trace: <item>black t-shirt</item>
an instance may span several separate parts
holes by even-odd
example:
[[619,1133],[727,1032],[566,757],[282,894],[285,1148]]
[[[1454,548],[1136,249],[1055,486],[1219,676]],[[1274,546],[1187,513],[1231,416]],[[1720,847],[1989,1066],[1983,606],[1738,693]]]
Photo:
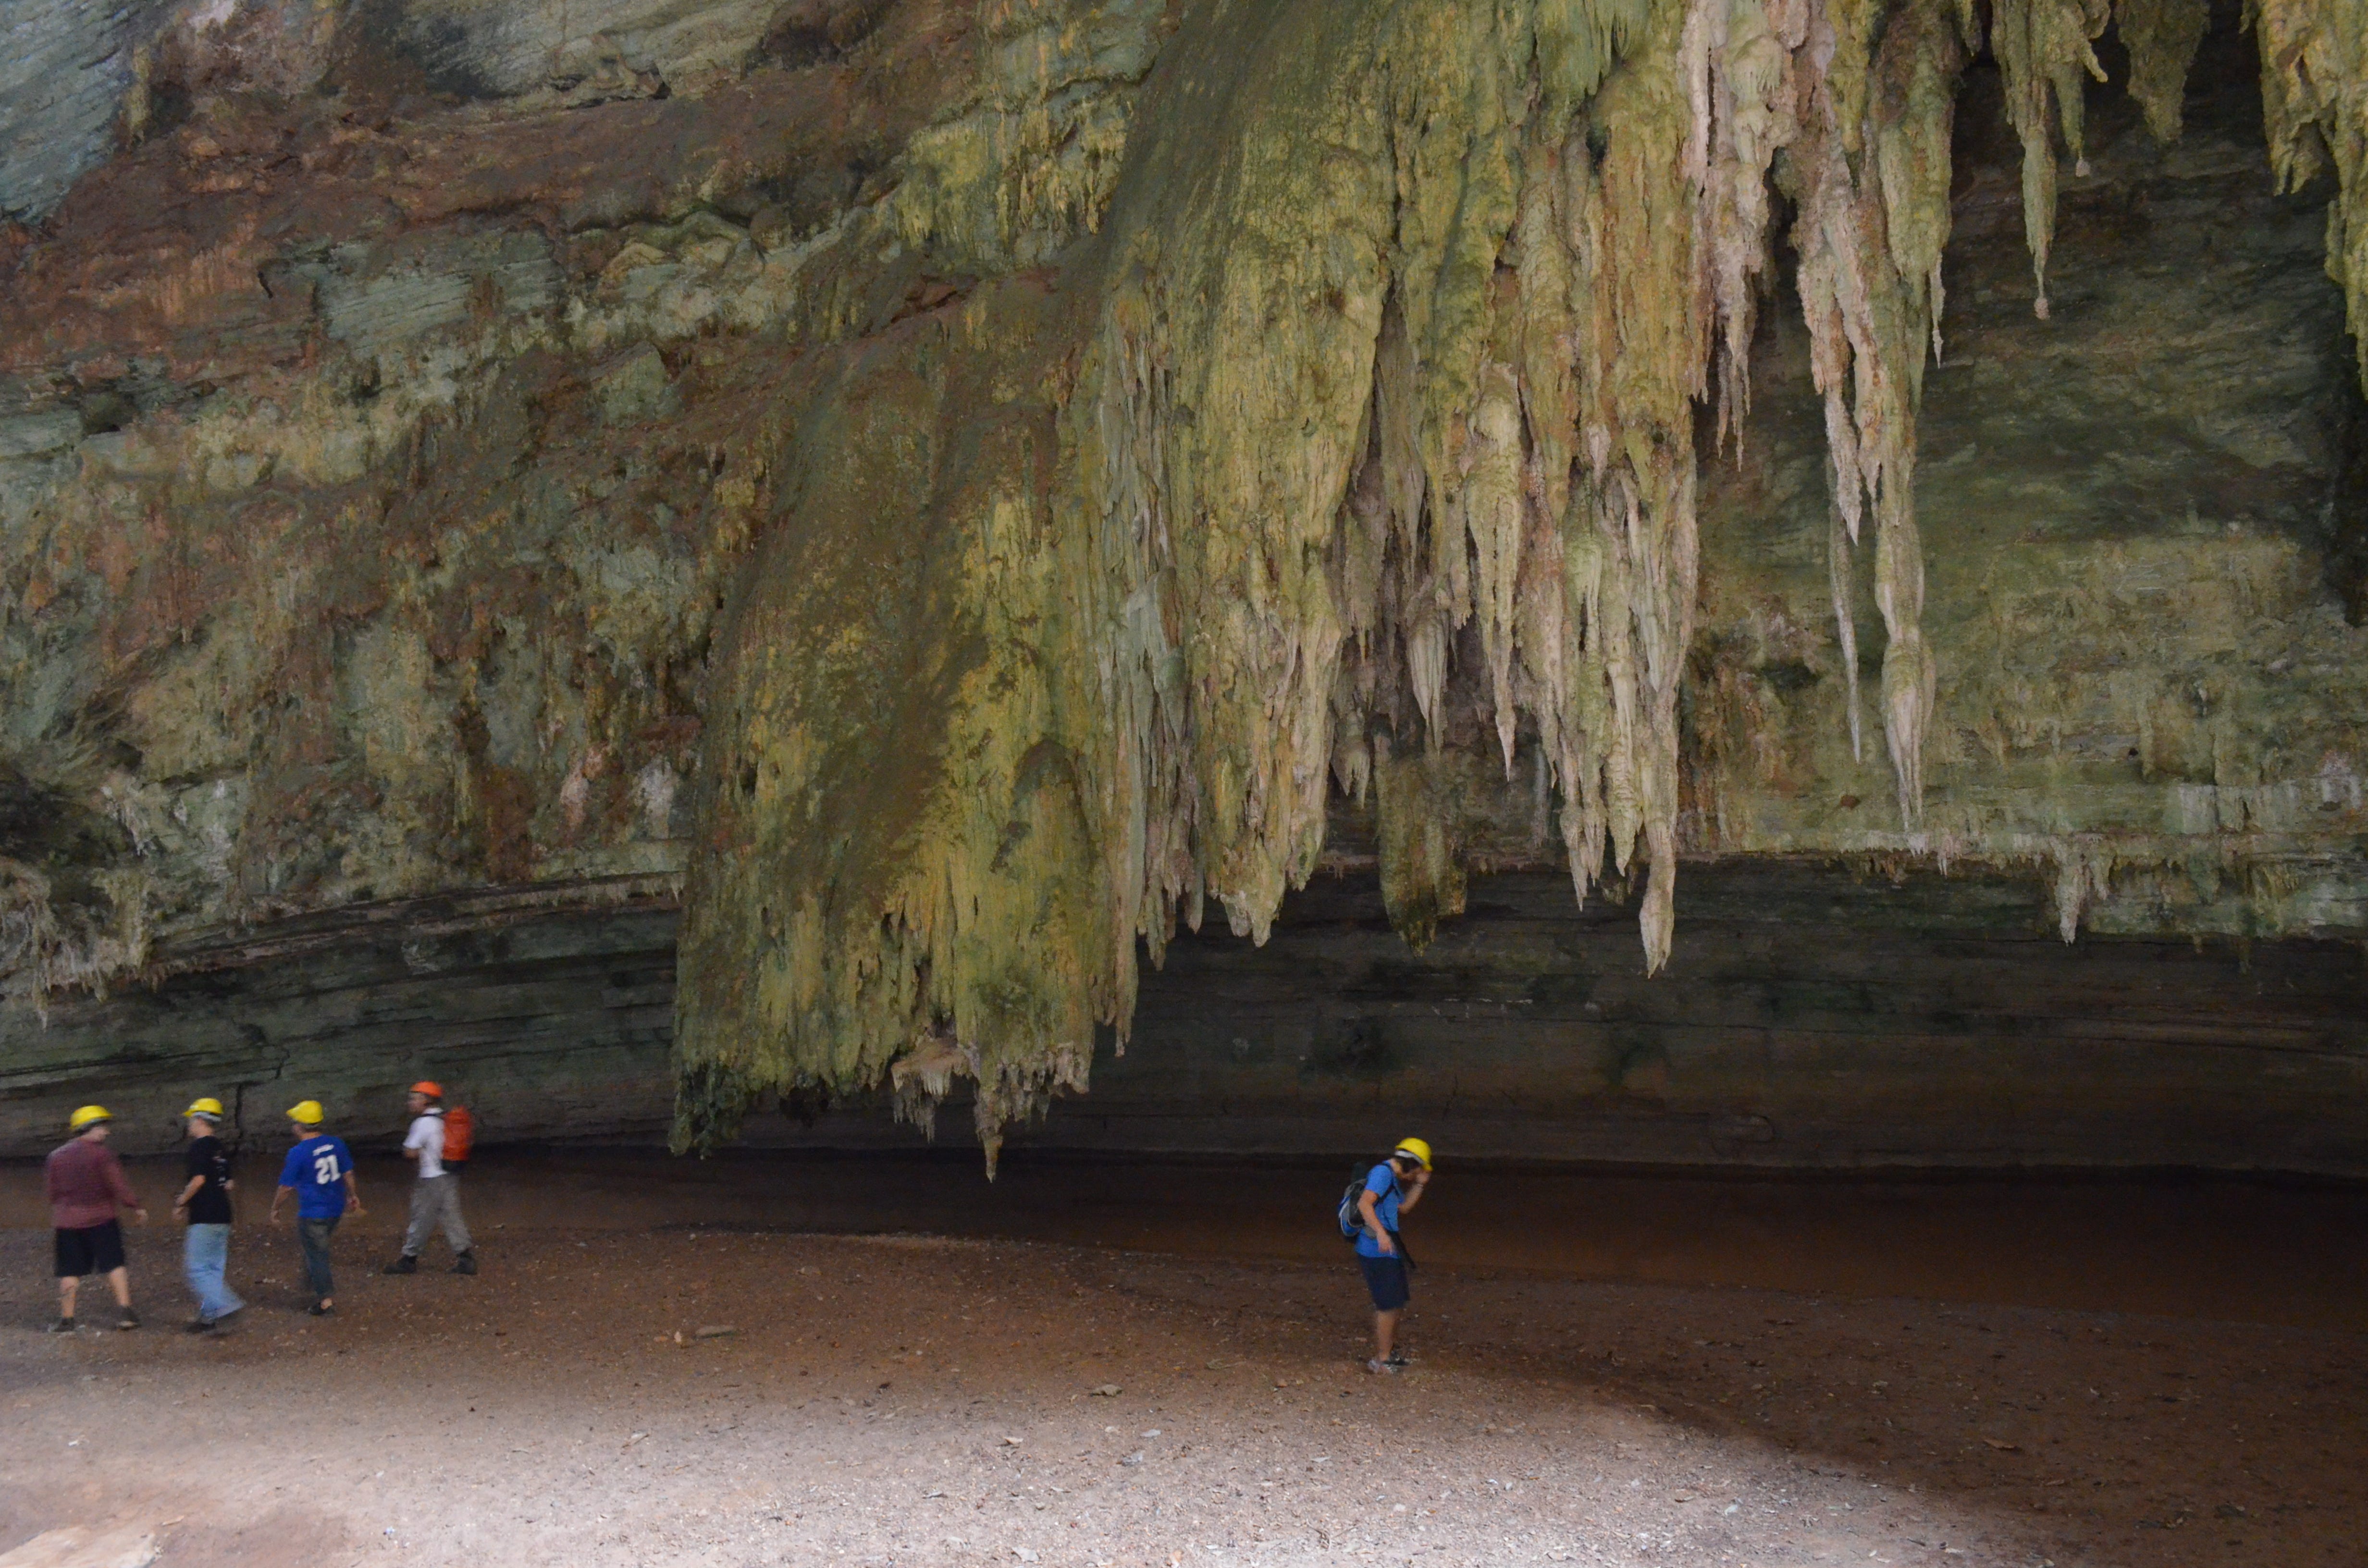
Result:
[[187,1153],[186,1176],[204,1178],[201,1185],[188,1205],[188,1222],[191,1224],[227,1224],[233,1221],[230,1196],[223,1184],[231,1176],[231,1164],[227,1151],[220,1139],[211,1135],[192,1141]]

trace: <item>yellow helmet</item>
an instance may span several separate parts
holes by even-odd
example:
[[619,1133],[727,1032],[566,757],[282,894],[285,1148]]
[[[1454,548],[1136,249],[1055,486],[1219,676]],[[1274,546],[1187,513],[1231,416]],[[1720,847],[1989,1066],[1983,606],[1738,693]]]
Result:
[[317,1100],[307,1099],[294,1106],[286,1114],[290,1120],[307,1126],[318,1126],[325,1120],[325,1115],[323,1107]]
[[69,1129],[71,1132],[78,1134],[97,1123],[111,1121],[113,1116],[104,1107],[93,1104],[82,1106],[72,1112],[69,1120]]
[[1401,1155],[1412,1158],[1417,1161],[1423,1170],[1428,1171],[1432,1168],[1432,1159],[1430,1146],[1422,1139],[1410,1137],[1400,1140],[1394,1152],[1394,1156]]
[[217,1098],[211,1096],[200,1096],[193,1101],[182,1114],[184,1119],[200,1116],[218,1120],[222,1119],[225,1114],[222,1103]]

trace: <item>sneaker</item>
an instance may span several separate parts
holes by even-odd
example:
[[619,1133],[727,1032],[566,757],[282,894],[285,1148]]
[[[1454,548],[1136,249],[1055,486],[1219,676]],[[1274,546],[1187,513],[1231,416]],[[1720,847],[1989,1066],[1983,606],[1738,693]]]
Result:
[[334,1311],[333,1305],[325,1301],[316,1301],[307,1310],[309,1314],[317,1317],[330,1315]]
[[1395,1375],[1400,1369],[1395,1362],[1385,1362],[1379,1359],[1369,1359],[1365,1366],[1369,1373]]
[[210,1334],[215,1331],[216,1325],[215,1320],[200,1316],[185,1324],[185,1332],[193,1335]]
[[142,1326],[140,1319],[135,1312],[126,1307],[122,1312],[118,1326],[119,1330],[127,1332],[136,1330]]
[[1406,1352],[1393,1352],[1386,1364],[1393,1368],[1403,1369],[1410,1365],[1410,1358]]
[[478,1272],[478,1267],[472,1251],[459,1254],[451,1271],[456,1275],[473,1276]]
[[382,1274],[392,1276],[415,1274],[417,1269],[417,1259],[414,1255],[404,1254],[381,1270]]
[[53,1335],[71,1335],[76,1332],[77,1326],[76,1320],[71,1317],[61,1317],[46,1328],[43,1332]]

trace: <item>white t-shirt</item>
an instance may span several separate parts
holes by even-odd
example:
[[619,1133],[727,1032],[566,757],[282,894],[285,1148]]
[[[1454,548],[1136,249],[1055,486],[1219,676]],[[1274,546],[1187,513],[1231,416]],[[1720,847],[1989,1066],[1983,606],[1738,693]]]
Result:
[[443,1113],[439,1110],[421,1114],[412,1123],[404,1144],[405,1151],[417,1150],[422,1151],[418,1163],[418,1176],[423,1178],[438,1176],[444,1174],[442,1156],[445,1145]]

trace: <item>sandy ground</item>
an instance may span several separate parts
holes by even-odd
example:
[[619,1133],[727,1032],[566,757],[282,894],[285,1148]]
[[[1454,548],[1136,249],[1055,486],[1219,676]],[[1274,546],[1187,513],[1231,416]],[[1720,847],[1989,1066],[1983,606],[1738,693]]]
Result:
[[1735,1289],[1607,1284],[1431,1264],[1418,1275],[1412,1371],[1386,1380],[1359,1370],[1362,1303],[1348,1260],[1224,1262],[1043,1243],[651,1229],[496,1225],[479,1277],[381,1278],[390,1201],[364,1233],[343,1237],[339,1316],[302,1316],[290,1237],[243,1226],[233,1275],[254,1305],[229,1335],[180,1335],[176,1235],[161,1225],[135,1234],[134,1261],[151,1326],[44,1338],[46,1234],[0,1231],[0,1553],[59,1526],[154,1535],[160,1567],[393,1562],[607,1564],[940,1563],[1794,1563],[2358,1565],[2362,1560],[2368,1339],[2339,1330]]

